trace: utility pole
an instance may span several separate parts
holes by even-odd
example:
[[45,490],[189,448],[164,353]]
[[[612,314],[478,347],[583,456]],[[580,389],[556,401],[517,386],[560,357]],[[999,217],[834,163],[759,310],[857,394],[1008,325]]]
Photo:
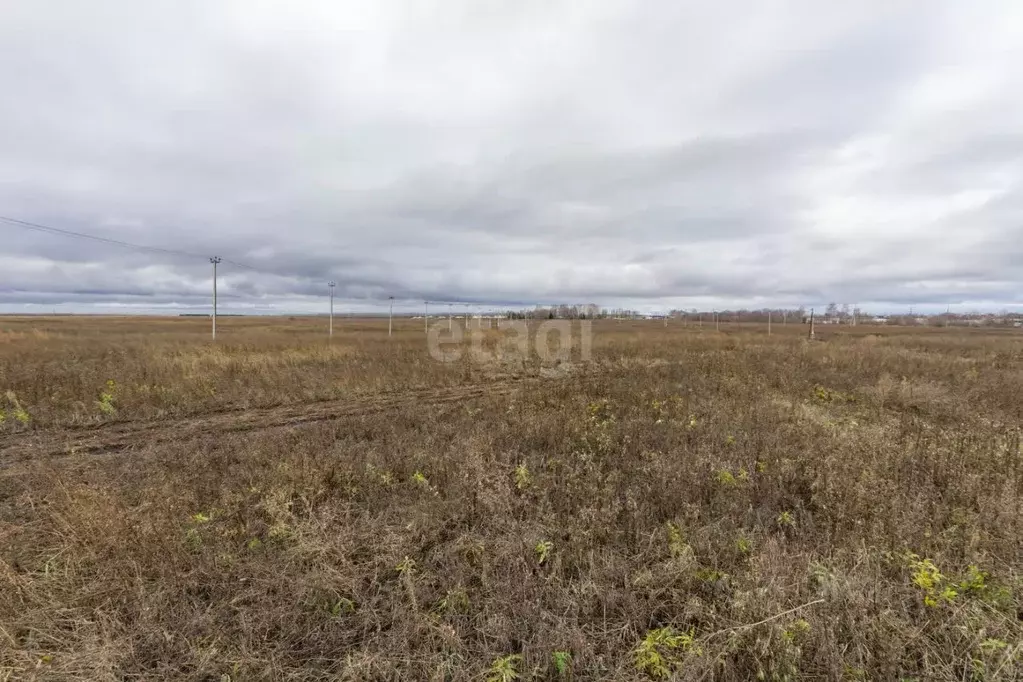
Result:
[[815,309],[811,308],[810,320],[809,324],[810,324],[809,334],[808,338],[812,341],[815,337],[814,328],[814,310]]
[[329,309],[329,319],[328,336],[332,337],[333,306],[334,292],[336,285],[336,281],[329,281],[328,283],[330,300]]
[[213,266],[213,305],[212,328],[212,339],[216,341],[217,298],[217,265],[223,260],[219,257],[215,256],[209,259]]
[[429,301],[424,301],[424,332],[428,333],[429,329],[428,318],[428,311]]
[[392,333],[393,304],[394,296],[389,296],[389,315],[388,336],[391,337]]
[[453,308],[453,304],[449,303],[449,330],[448,328],[449,334],[452,330],[452,318],[453,316],[452,312]]

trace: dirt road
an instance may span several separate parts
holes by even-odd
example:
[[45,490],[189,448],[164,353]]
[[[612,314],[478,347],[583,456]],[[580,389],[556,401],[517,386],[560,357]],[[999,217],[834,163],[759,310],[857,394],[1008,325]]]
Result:
[[0,439],[0,469],[30,458],[117,451],[167,442],[193,439],[212,434],[276,429],[352,416],[366,415],[416,406],[434,406],[486,397],[506,395],[535,380],[524,377],[506,377],[499,381],[451,387],[418,389],[362,395],[352,398],[263,408],[231,409],[187,417],[140,421],[110,422],[84,426],[51,428],[4,435]]

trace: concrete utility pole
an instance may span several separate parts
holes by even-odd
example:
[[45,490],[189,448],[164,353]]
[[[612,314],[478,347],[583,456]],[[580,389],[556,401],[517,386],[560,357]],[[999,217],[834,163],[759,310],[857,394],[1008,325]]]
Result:
[[215,256],[209,259],[213,266],[213,305],[212,328],[212,340],[216,340],[217,301],[217,265],[223,260],[219,257]]
[[393,303],[394,297],[389,295],[389,315],[388,336],[390,337],[392,334],[392,329],[393,307]]
[[424,301],[424,332],[428,333],[429,329],[428,328],[428,311],[429,301]]
[[328,282],[330,300],[329,309],[329,319],[328,336],[332,337],[333,306],[334,292],[336,285],[335,280]]
[[814,310],[815,309],[811,308],[810,321],[810,325],[809,334],[808,338],[812,340],[815,338],[814,327]]

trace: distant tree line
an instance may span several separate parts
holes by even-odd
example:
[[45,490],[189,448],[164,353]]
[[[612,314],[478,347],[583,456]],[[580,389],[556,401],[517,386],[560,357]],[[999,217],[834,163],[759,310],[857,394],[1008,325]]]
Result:
[[[666,314],[652,315],[625,308],[605,308],[592,303],[537,306],[532,309],[506,311],[505,316],[509,319],[636,319],[658,318],[712,321],[717,317],[719,323],[766,323],[770,320],[776,324],[804,324],[809,322],[811,310],[803,306],[792,308],[728,309],[717,310],[673,309]],[[913,314],[911,310],[905,314],[874,315],[863,311],[860,307],[832,302],[821,309],[814,309],[815,321],[820,324],[884,324],[904,326],[992,326],[1023,327],[1023,313],[947,313],[927,315]]]
[[531,310],[515,310],[506,312],[506,317],[510,319],[600,319],[613,316],[606,308],[602,308],[594,304],[578,304],[572,305],[563,304],[554,306],[538,306]]

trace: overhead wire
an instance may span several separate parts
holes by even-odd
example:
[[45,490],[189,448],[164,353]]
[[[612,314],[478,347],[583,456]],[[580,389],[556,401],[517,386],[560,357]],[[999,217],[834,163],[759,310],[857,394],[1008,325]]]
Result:
[[121,240],[64,229],[0,215],[0,221],[30,230],[96,241],[133,249],[137,250],[181,256],[192,258],[206,258],[201,255],[174,249],[136,244]]
[[[158,253],[198,259],[206,259],[210,256],[181,250],[144,245],[106,237],[51,226],[6,216],[0,214],[0,221],[15,226],[40,232],[90,240],[145,252]],[[261,269],[227,258],[221,258],[224,262],[240,268],[261,272]]]
[[[123,240],[56,227],[3,215],[0,215],[0,222],[33,231],[50,234],[94,241],[131,249],[142,252],[146,252],[177,256],[185,258],[206,260],[211,256],[182,250],[134,243]],[[221,262],[238,268],[266,274],[279,275],[278,273],[252,266],[242,262],[224,257],[220,257]],[[429,302],[438,305],[471,306],[486,306],[486,303],[442,300],[435,300]],[[402,301],[412,301],[418,299],[410,298]]]

